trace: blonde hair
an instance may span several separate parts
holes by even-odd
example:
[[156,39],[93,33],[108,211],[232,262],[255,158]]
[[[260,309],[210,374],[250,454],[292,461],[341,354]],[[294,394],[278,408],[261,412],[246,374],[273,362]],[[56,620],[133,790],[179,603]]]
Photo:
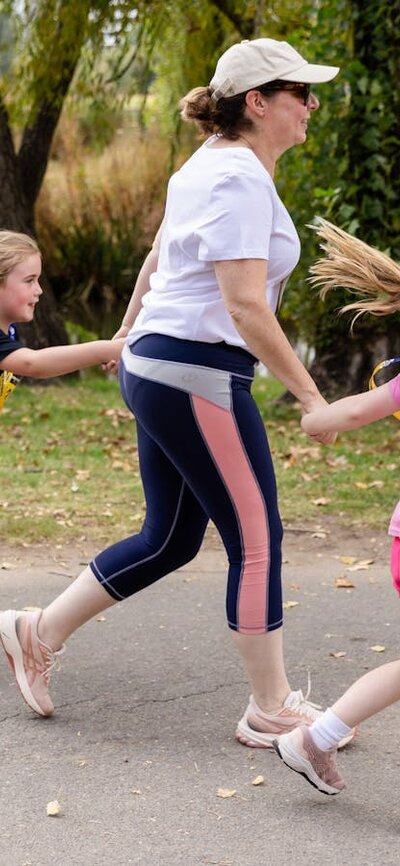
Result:
[[40,250],[35,240],[26,234],[7,230],[0,230],[0,284],[4,282],[9,273],[19,264],[24,260],[33,254],[37,254],[41,255]]
[[361,314],[370,313],[375,316],[384,316],[400,310],[400,266],[388,256],[322,218],[317,216],[316,224],[310,226],[323,241],[320,245],[327,255],[317,260],[310,268],[310,282],[320,287],[320,295],[323,299],[331,289],[341,287],[348,289],[355,294],[363,294],[369,296],[344,306],[339,312],[356,311],[352,325]]

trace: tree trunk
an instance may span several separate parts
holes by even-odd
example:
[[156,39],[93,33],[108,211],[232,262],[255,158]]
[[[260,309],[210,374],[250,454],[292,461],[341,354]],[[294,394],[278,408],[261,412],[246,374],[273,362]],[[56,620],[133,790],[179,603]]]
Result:
[[[21,186],[18,161],[14,147],[5,107],[0,98],[0,228],[22,232],[34,236],[34,221],[33,208],[28,205]],[[18,330],[23,340],[32,348],[39,348],[49,345],[63,344],[69,342],[62,318],[57,308],[53,293],[44,274],[41,281],[44,292],[39,305],[36,309],[34,322],[19,326]]]
[[309,372],[316,382],[322,394],[330,400],[367,390],[370,376],[377,363],[388,358],[400,355],[400,336],[398,318],[392,316],[386,323],[385,330],[380,329],[379,333],[372,332],[371,327],[355,326],[355,332],[353,336],[342,328],[337,328],[334,333],[334,337],[317,352]]

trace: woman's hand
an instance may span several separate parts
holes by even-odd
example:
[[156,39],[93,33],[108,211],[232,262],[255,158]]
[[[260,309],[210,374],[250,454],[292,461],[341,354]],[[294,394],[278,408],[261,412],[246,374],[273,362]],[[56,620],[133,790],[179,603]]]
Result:
[[112,338],[113,340],[120,339],[125,339],[127,336],[129,332],[131,326],[125,324],[121,324],[121,325],[117,331],[113,336]]
[[301,427],[304,432],[317,442],[327,445],[335,443],[337,436],[336,431],[332,430],[332,422],[331,413],[329,409],[329,405],[321,395],[319,399],[312,402],[312,403],[302,407],[304,413],[301,419]]

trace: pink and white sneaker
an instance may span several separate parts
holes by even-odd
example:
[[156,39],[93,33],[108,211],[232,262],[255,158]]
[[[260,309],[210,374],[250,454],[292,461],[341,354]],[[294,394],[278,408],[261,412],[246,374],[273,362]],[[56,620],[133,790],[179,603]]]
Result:
[[58,656],[66,650],[64,645],[55,652],[38,638],[38,623],[42,614],[42,609],[31,612],[9,610],[0,613],[0,639],[19,688],[27,704],[37,713],[42,716],[50,716],[54,711],[54,707],[48,692],[48,687],[50,672],[59,665]]
[[[310,726],[314,721],[322,715],[322,710],[320,706],[308,700],[309,689],[304,697],[302,690],[291,691],[278,713],[268,714],[261,710],[256,703],[252,695],[250,695],[249,703],[243,716],[238,723],[235,736],[240,743],[251,748],[273,748],[274,739],[293,730],[302,725]],[[354,728],[347,736],[340,741],[339,748],[343,747],[354,738],[356,731]]]
[[337,794],[345,788],[345,784],[336,767],[336,758],[337,752],[336,748],[323,751],[317,747],[312,739],[308,725],[303,725],[275,740],[272,745],[279,756],[289,768],[302,775],[312,785],[320,791],[329,795]]

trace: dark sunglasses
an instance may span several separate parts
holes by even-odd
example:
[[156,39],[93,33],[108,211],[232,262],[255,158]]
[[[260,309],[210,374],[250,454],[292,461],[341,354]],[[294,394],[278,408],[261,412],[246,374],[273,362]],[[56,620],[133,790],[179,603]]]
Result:
[[286,91],[293,92],[294,95],[302,99],[304,105],[307,106],[311,90],[311,84],[307,83],[288,82],[281,80],[275,80],[256,89],[263,93]]

